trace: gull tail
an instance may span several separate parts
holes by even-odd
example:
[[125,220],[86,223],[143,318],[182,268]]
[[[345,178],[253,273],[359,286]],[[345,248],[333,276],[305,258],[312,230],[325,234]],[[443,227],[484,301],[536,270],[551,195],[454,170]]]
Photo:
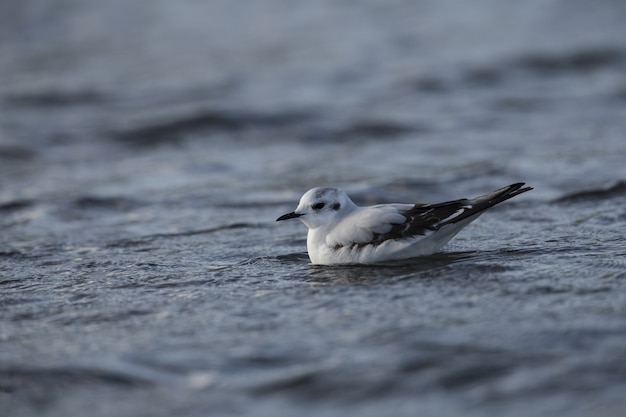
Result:
[[477,218],[474,216],[493,206],[523,193],[534,189],[531,187],[523,187],[526,183],[520,182],[496,190],[492,192],[470,200],[465,200],[466,204],[462,212],[458,215],[450,219],[439,224],[438,229],[446,225],[460,222],[470,217]]

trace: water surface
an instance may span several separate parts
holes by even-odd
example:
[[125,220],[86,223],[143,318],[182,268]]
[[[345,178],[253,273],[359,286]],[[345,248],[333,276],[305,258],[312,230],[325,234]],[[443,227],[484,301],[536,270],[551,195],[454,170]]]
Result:
[[[471,415],[622,415],[626,386],[626,237],[626,34],[622,1],[533,1],[521,3],[483,0],[464,5],[446,1],[287,4],[283,2],[121,2],[20,0],[0,5],[0,358],[0,413],[13,416],[218,415],[290,416]],[[386,265],[327,267],[309,265],[302,224],[273,222],[280,215],[293,209],[302,193],[313,186],[340,186],[359,204],[430,201],[475,196],[520,180],[536,188],[488,212],[434,256]]]

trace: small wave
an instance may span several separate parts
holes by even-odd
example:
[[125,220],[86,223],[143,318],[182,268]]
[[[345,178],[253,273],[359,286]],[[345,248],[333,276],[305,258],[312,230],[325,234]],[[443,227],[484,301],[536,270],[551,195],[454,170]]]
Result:
[[380,121],[372,120],[370,121],[362,121],[356,122],[336,133],[333,137],[344,138],[350,138],[354,137],[358,138],[363,137],[371,137],[380,138],[395,137],[413,131],[413,127],[389,121]]
[[609,199],[626,195],[626,181],[620,180],[603,187],[573,192],[560,197],[553,201],[556,203],[574,203],[588,201],[595,201]]
[[88,196],[83,196],[71,201],[71,207],[73,208],[82,210],[87,209],[102,209],[118,211],[126,211],[145,205],[141,201],[124,197],[110,197]]
[[120,196],[105,197],[85,195],[68,201],[61,202],[52,212],[55,216],[63,221],[73,221],[91,218],[105,214],[110,214],[127,213],[145,205],[143,201]]
[[[520,71],[540,76],[553,75],[568,73],[585,73],[612,67],[622,68],[626,63],[626,51],[616,48],[592,48],[588,49],[575,50],[563,53],[533,53],[516,57],[509,60],[485,66],[466,69],[460,79],[461,84],[476,87],[491,87],[499,85],[509,76]],[[523,102],[524,108],[533,103]],[[517,106],[520,103],[514,102],[513,105]],[[447,82],[439,81],[440,85]]]
[[16,145],[0,145],[0,160],[18,162],[22,162],[34,159],[38,153],[36,151],[30,148],[24,146]]
[[41,216],[46,210],[39,206],[36,201],[24,199],[19,199],[10,201],[0,204],[0,228],[7,229],[14,226],[19,226],[27,223]]
[[14,201],[9,201],[5,203],[0,204],[0,212],[4,213],[17,211],[28,208],[32,207],[34,204],[34,202],[30,200],[12,200]]
[[209,234],[225,230],[239,229],[246,228],[260,228],[267,227],[267,224],[255,223],[233,223],[231,224],[225,225],[212,228],[200,229],[178,232],[158,234],[150,235],[149,237],[161,238],[174,237],[182,237],[198,235],[203,234]]
[[307,127],[299,136],[304,142],[329,143],[334,143],[338,141],[365,140],[371,140],[383,138],[393,139],[399,137],[419,131],[427,131],[429,127],[415,123],[404,123],[396,121],[371,118],[373,119],[352,119],[342,122],[337,125],[325,126],[310,124]]
[[133,375],[131,373],[114,370],[91,368],[69,367],[32,368],[28,367],[19,367],[0,369],[0,386],[4,392],[18,392],[26,389],[31,390],[35,387],[48,388],[60,385],[84,385],[102,383],[127,387],[134,386],[142,386],[151,385],[152,383],[149,379]]
[[481,364],[464,366],[458,369],[454,369],[441,376],[437,382],[441,386],[447,389],[456,389],[474,385],[481,382],[497,379],[510,372],[512,367],[510,364],[485,363]]
[[68,91],[62,91],[45,91],[22,93],[15,93],[4,98],[4,102],[10,105],[18,107],[48,108],[55,107],[80,106],[92,104],[97,104],[103,102],[106,98],[102,93],[90,90]]
[[592,48],[588,49],[582,49],[560,54],[539,53],[526,55],[510,63],[511,67],[544,74],[546,73],[567,72],[588,72],[608,67],[619,66],[623,66],[626,59],[625,51],[621,49],[609,48]]
[[239,112],[220,110],[207,110],[193,114],[182,114],[164,121],[155,115],[151,121],[147,121],[136,126],[110,133],[114,139],[130,144],[143,146],[158,143],[175,141],[186,135],[202,132],[225,131],[236,131],[248,128],[271,127],[281,127],[290,126],[310,117],[310,115],[302,113],[289,113],[267,114]]
[[250,387],[250,391],[258,395],[263,394],[263,395],[280,392],[306,391],[318,388],[321,379],[320,372],[313,370],[306,370],[308,371],[293,372],[289,374],[281,376],[271,380],[260,382],[255,386]]
[[282,255],[280,255],[276,256],[276,259],[281,262],[288,263],[294,263],[298,264],[305,263],[310,263],[310,261],[307,253],[305,252],[299,252],[297,253],[293,253]]
[[126,247],[140,245],[150,242],[154,240],[167,238],[186,237],[205,234],[209,234],[226,230],[246,228],[260,228],[267,227],[267,224],[257,223],[234,223],[227,225],[204,229],[197,229],[178,232],[152,234],[134,238],[116,240],[108,243],[104,247]]

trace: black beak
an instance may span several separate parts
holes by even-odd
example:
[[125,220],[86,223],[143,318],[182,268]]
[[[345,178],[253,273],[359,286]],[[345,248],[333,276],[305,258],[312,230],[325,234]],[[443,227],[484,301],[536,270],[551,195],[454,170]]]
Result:
[[293,212],[282,215],[275,221],[280,221],[297,218],[303,215],[304,214],[300,214]]

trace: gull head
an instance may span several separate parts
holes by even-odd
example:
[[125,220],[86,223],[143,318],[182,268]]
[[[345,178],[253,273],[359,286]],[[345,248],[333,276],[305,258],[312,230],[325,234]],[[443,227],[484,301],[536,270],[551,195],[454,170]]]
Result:
[[344,191],[334,188],[313,188],[305,193],[301,198],[295,211],[291,212],[279,217],[276,221],[281,221],[296,218],[300,220],[310,229],[314,229],[331,223],[342,215],[356,207]]

